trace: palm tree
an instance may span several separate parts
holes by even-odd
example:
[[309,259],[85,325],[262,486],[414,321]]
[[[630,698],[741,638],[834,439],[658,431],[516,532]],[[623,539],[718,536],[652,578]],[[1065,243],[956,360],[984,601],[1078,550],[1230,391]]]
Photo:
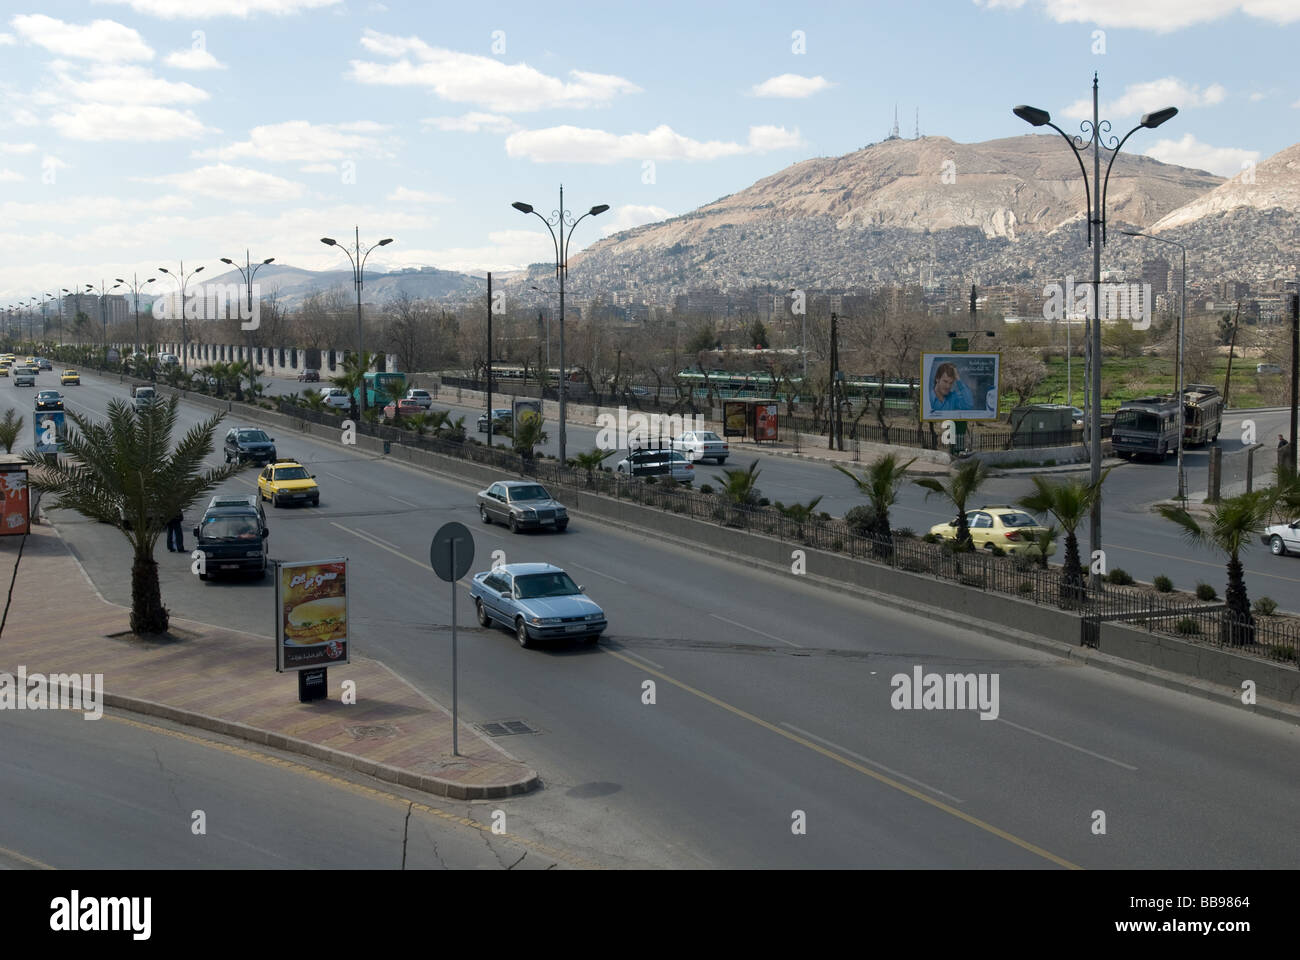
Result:
[[893,538],[889,518],[889,511],[896,501],[899,489],[906,478],[906,471],[915,462],[916,457],[902,464],[897,454],[888,454],[881,457],[868,466],[862,477],[858,477],[841,465],[833,464],[834,468],[851,479],[857,487],[868,499],[873,517],[868,528],[873,539],[888,542]]
[[15,410],[11,408],[6,411],[3,420],[0,424],[0,445],[4,446],[6,453],[11,453],[13,447],[21,433],[24,423],[24,419],[21,415],[17,415]]
[[[1049,514],[1066,534],[1065,557],[1060,588],[1060,599],[1068,604],[1077,604],[1086,600],[1086,582],[1079,552],[1077,529],[1100,498],[1102,485],[1113,467],[1101,473],[1096,483],[1075,478],[1059,482],[1051,482],[1040,476],[1032,476],[1034,491],[1016,500],[1020,507],[1037,514]],[[1045,564],[1046,550],[1044,546],[1043,559]]]
[[757,458],[747,469],[733,468],[724,470],[722,476],[714,475],[721,486],[720,496],[730,504],[742,507],[756,506],[760,498],[760,492],[756,485],[757,478],[761,472],[758,468]]
[[373,363],[376,353],[365,352],[360,355],[360,363],[357,362],[357,354],[351,354],[342,361],[342,373],[328,379],[332,384],[346,389],[350,395],[356,396],[361,391],[365,389],[365,375]]
[[942,481],[932,478],[915,479],[914,483],[928,490],[926,499],[937,493],[952,504],[956,511],[956,550],[966,550],[971,548],[971,539],[966,517],[966,508],[969,500],[988,478],[988,470],[983,461],[972,458],[962,463]]
[[609,457],[617,451],[611,450],[603,450],[599,448],[594,448],[589,452],[577,454],[573,459],[574,465],[578,468],[586,470],[587,476],[586,487],[591,488],[595,487],[594,476],[594,471]]
[[154,546],[166,523],[208,491],[242,469],[238,463],[203,469],[205,459],[213,452],[213,436],[224,415],[219,413],[191,428],[172,449],[171,437],[178,421],[178,400],[174,397],[165,404],[153,404],[138,412],[122,400],[110,400],[106,421],[95,421],[70,409],[66,415],[76,428],[67,430],[66,456],[26,451],[23,456],[35,464],[30,482],[36,490],[55,495],[54,507],[73,510],[88,518],[117,525],[133,548],[131,631],[144,634],[165,633],[169,624],[169,613],[162,604]]
[[513,447],[516,453],[521,456],[523,460],[530,462],[534,459],[535,453],[534,448],[538,445],[544,443],[550,438],[543,428],[544,418],[534,410],[524,410],[514,425],[513,440]]
[[1258,538],[1269,522],[1279,496],[1277,488],[1268,488],[1223,499],[1210,510],[1208,525],[1204,526],[1181,507],[1163,505],[1156,508],[1162,516],[1181,527],[1186,538],[1192,543],[1217,549],[1226,555],[1228,579],[1225,601],[1228,609],[1228,622],[1224,625],[1223,640],[1232,645],[1254,644],[1254,621],[1244,579],[1244,569],[1240,559],[1240,552]]

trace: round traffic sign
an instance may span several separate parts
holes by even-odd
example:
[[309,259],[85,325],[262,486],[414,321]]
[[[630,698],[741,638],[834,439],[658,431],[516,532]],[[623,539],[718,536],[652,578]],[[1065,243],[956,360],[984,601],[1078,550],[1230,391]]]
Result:
[[[469,529],[459,522],[448,522],[441,526],[435,534],[430,549],[430,559],[431,565],[438,577],[445,581],[457,581],[468,572],[473,562],[475,550],[473,537]],[[453,543],[454,545],[454,568],[453,565]]]

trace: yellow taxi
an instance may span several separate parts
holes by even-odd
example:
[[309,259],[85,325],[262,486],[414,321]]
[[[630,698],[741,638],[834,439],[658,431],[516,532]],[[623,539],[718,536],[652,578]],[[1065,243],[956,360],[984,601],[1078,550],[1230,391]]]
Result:
[[79,372],[73,369],[65,369],[62,373],[60,379],[61,385],[67,385],[69,384],[80,385],[80,379]]
[[[1023,553],[1035,556],[1041,554],[1036,540],[1046,529],[1031,515],[1019,508],[1006,505],[989,505],[966,512],[966,520],[974,547],[991,550],[995,546],[1012,555]],[[957,535],[956,519],[932,526],[929,532],[947,540],[955,540]],[[1055,543],[1049,543],[1047,553],[1048,557],[1055,553]]]
[[314,477],[298,462],[290,460],[278,460],[266,466],[260,473],[258,479],[259,499],[269,499],[276,508],[289,503],[320,505],[320,492]]
[[0,377],[9,377],[10,364],[6,363],[0,362]]

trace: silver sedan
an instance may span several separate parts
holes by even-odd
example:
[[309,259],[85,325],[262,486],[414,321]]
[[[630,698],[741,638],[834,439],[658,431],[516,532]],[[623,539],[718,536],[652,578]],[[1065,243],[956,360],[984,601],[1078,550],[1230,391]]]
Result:
[[565,507],[557,501],[539,484],[529,481],[500,481],[481,491],[477,495],[480,518],[485,523],[499,522],[508,526],[513,534],[525,529],[552,529],[563,532],[567,527],[569,519]]

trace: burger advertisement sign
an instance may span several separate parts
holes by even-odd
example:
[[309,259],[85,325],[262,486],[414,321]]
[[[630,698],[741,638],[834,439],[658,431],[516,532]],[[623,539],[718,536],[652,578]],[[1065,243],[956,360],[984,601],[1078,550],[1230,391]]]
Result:
[[275,581],[275,600],[277,619],[277,671],[281,672],[346,664],[349,660],[348,613],[345,558],[325,561],[278,564]]

